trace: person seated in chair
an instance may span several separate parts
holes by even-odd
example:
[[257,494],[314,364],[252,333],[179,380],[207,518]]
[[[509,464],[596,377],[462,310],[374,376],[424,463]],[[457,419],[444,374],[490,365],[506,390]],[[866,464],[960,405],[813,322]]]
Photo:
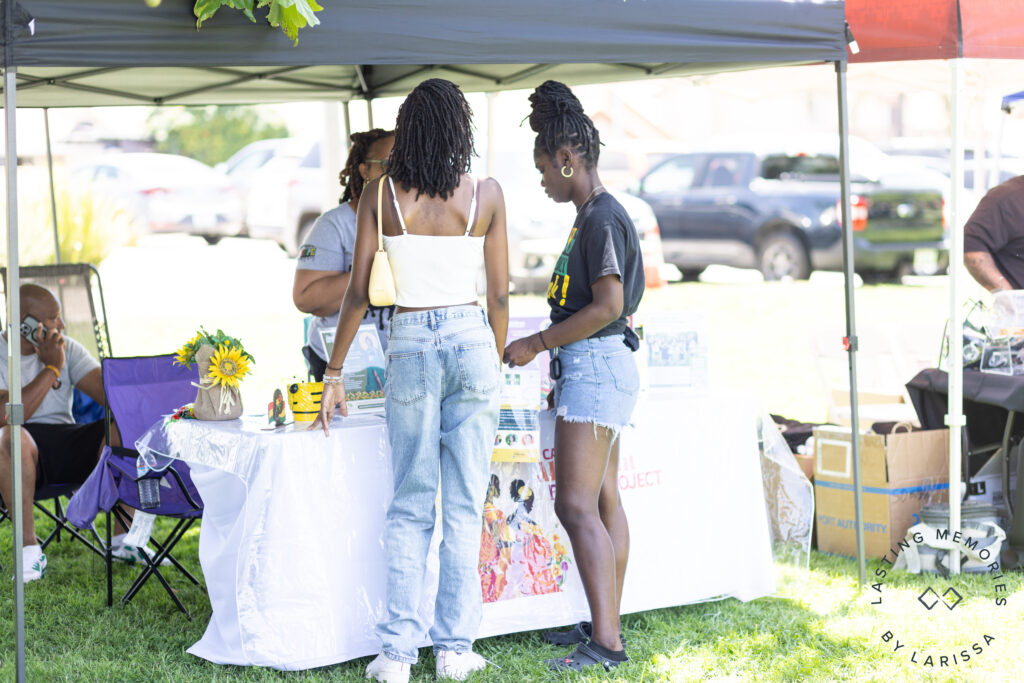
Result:
[[[100,365],[79,342],[63,334],[64,326],[59,302],[49,290],[39,285],[23,284],[20,290],[21,321],[28,323],[19,339],[22,378],[22,401],[26,423],[21,430],[23,561],[25,582],[41,579],[48,563],[35,534],[33,511],[34,492],[48,486],[63,484],[82,484],[97,464],[104,443],[104,424],[102,419],[86,424],[76,424],[72,415],[73,391],[75,387],[101,405],[106,404]],[[6,415],[0,415],[0,495],[6,501],[13,501],[12,426],[6,423]],[[124,528],[118,528],[122,533],[113,538],[112,551],[117,559],[136,561],[138,550],[123,545]],[[0,404],[9,403],[8,365],[5,359],[0,366]],[[0,333],[0,352],[7,357],[10,341],[4,333]],[[116,429],[112,424],[112,443],[120,445]]]

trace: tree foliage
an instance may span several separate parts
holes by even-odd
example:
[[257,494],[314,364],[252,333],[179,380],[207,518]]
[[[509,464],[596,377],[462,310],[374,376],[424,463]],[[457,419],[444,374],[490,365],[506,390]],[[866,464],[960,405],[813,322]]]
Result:
[[202,23],[212,17],[223,6],[242,11],[253,23],[257,21],[254,9],[267,8],[267,21],[271,26],[278,27],[297,44],[299,29],[309,26],[317,26],[320,22],[314,13],[323,9],[315,0],[195,0],[194,13],[197,19],[197,28],[201,27]]
[[157,139],[156,151],[184,155],[212,165],[225,161],[233,154],[251,142],[262,139],[288,136],[289,132],[285,125],[263,121],[255,108],[242,106],[207,106],[156,110],[149,118],[147,124]]

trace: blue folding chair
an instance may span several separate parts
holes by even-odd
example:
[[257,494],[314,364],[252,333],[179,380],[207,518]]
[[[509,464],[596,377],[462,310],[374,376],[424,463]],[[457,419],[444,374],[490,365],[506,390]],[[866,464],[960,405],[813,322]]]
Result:
[[157,550],[152,558],[146,553],[140,553],[145,565],[142,572],[122,598],[122,604],[128,604],[150,577],[156,577],[178,608],[191,620],[191,616],[158,568],[165,558],[193,584],[201,584],[171,553],[175,546],[203,512],[203,503],[184,462],[174,461],[160,471],[147,471],[140,476],[137,465],[139,453],[132,446],[156,422],[195,398],[199,370],[173,365],[174,355],[108,359],[102,361],[103,382],[107,400],[106,418],[108,438],[112,419],[116,424],[124,447],[106,447],[95,469],[73,498],[68,509],[68,520],[81,528],[90,524],[98,512],[106,511],[107,550],[105,556],[107,579],[107,605],[113,604],[112,556],[110,549],[112,514],[127,528],[132,522],[121,505],[148,513],[179,520],[163,541],[150,538]]

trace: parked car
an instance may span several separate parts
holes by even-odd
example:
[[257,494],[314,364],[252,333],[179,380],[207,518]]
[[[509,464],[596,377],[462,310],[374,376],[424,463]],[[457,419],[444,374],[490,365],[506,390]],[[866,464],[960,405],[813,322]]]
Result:
[[[787,142],[767,135],[761,142],[672,156],[648,172],[634,190],[653,207],[660,230],[665,259],[679,267],[685,277],[697,277],[708,265],[717,264],[759,269],[767,280],[807,278],[812,270],[842,270],[838,144],[833,136],[818,138],[808,135]],[[866,278],[895,278],[911,271],[935,273],[949,264],[942,176],[934,171],[900,164],[862,140],[851,139],[852,227],[855,234],[855,270]]]
[[[929,139],[918,141],[913,138],[902,138],[896,140],[884,151],[891,156],[897,157],[902,161],[911,161],[940,172],[948,179],[951,174],[951,153],[949,147],[935,144]],[[998,159],[999,168],[998,179],[994,178],[997,159],[991,153],[986,152],[984,162],[985,182],[980,190],[999,184],[1019,175],[1024,175],[1024,159],[1011,155],[1005,155]],[[974,178],[976,167],[974,149],[966,148],[964,152],[964,189],[975,190]]]
[[[295,255],[305,235],[325,208],[323,204],[326,193],[326,178],[321,167],[320,143],[291,138],[280,138],[252,143],[238,152],[225,165],[225,174],[243,191],[246,230],[249,237],[273,239],[291,255]],[[338,185],[338,196],[343,191]]]
[[134,215],[140,229],[151,232],[181,232],[203,236],[210,244],[216,244],[222,237],[238,235],[242,229],[242,205],[240,196],[232,185],[210,167],[196,160],[181,155],[150,153],[125,153],[108,155],[72,169],[71,178],[76,185],[88,187],[124,204]]
[[[556,204],[542,193],[538,182],[535,193],[529,190],[516,192],[515,187],[506,188],[506,200],[510,279],[515,292],[540,293],[546,291],[556,261],[561,254],[575,215],[575,207],[570,203]],[[665,265],[657,220],[651,207],[644,201],[623,191],[611,190],[612,194],[628,212],[638,232],[647,280],[679,277],[674,268]]]

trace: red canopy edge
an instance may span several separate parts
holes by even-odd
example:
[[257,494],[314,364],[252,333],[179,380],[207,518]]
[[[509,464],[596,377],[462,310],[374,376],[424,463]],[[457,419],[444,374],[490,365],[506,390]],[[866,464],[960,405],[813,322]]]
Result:
[[845,0],[846,18],[861,51],[849,57],[852,63],[885,61],[947,59],[961,57],[1015,59],[1024,59],[1024,0],[892,0],[886,3],[875,0]]

